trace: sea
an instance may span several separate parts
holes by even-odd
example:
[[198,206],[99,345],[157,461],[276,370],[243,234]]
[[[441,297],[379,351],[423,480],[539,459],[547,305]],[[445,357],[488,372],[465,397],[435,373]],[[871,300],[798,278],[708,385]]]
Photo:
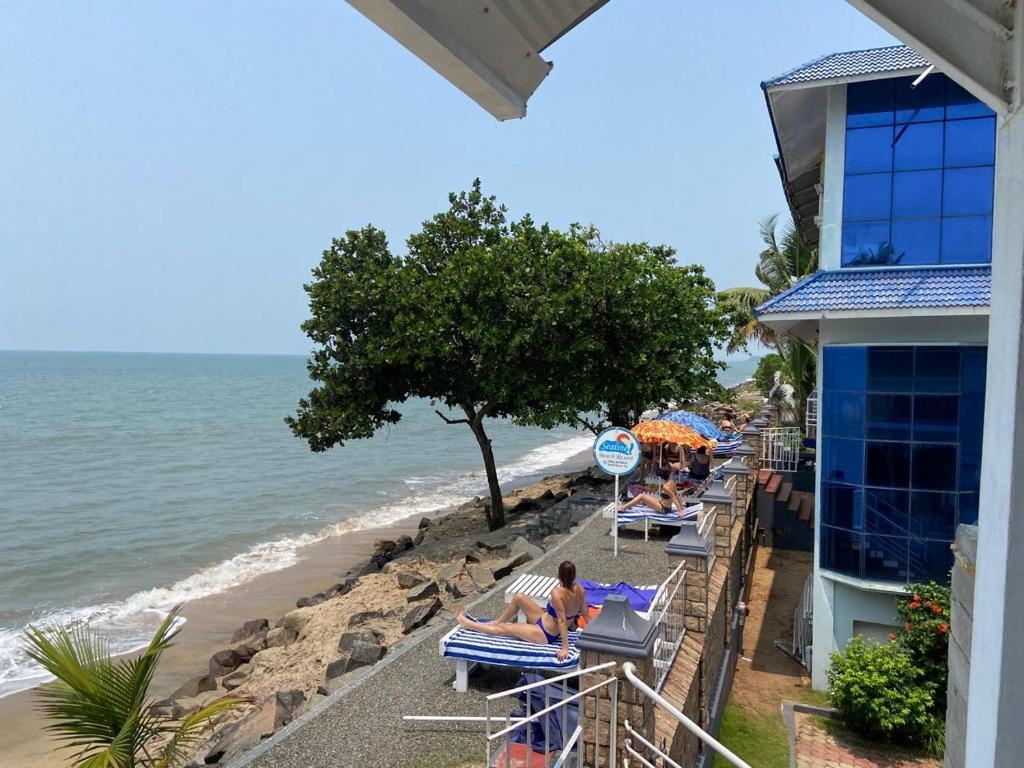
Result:
[[[465,425],[444,425],[429,401],[406,402],[402,421],[369,439],[353,441],[324,453],[313,453],[283,422],[311,387],[302,356],[152,354],[0,351],[0,697],[37,685],[47,678],[23,653],[25,626],[90,624],[107,635],[111,652],[127,652],[143,646],[171,606],[218,593],[298,562],[306,545],[353,530],[377,527],[442,510],[487,492],[478,446]],[[545,430],[494,420],[488,426],[502,483],[508,487],[534,480],[592,447],[592,435],[568,428]],[[719,378],[728,387],[750,377],[754,366],[746,360],[733,363]]]

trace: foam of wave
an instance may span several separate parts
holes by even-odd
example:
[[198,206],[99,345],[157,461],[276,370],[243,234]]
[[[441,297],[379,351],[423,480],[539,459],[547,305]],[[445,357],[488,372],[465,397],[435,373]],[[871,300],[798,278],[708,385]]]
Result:
[[[486,480],[482,469],[447,481],[436,477],[414,477],[407,480],[413,495],[334,524],[316,532],[259,544],[246,552],[201,570],[171,585],[137,592],[121,602],[53,611],[32,622],[38,626],[71,626],[86,624],[108,636],[110,651],[118,655],[144,648],[156,628],[173,606],[216,594],[245,583],[263,574],[284,569],[300,561],[300,549],[329,537],[357,530],[386,526],[410,517],[439,512],[486,491]],[[40,684],[52,678],[25,655],[22,629],[0,628],[0,698]],[[506,484],[554,466],[592,446],[593,437],[577,436],[533,449],[509,464],[498,468],[499,482]]]

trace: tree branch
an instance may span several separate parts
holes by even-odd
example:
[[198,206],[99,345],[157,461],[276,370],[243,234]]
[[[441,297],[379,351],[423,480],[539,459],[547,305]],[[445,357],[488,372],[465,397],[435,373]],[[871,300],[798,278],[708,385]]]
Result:
[[459,419],[452,419],[448,417],[439,410],[435,409],[435,413],[443,420],[448,424],[471,424],[470,420],[465,418]]

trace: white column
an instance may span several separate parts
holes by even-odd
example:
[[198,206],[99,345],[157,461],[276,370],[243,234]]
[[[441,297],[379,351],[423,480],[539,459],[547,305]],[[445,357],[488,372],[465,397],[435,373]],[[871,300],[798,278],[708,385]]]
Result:
[[1022,298],[1024,287],[1024,116],[1019,113],[998,119],[992,265],[993,269],[980,504],[978,555],[967,729],[966,768],[1019,767],[1024,759],[1024,523],[1024,329],[1022,325]]

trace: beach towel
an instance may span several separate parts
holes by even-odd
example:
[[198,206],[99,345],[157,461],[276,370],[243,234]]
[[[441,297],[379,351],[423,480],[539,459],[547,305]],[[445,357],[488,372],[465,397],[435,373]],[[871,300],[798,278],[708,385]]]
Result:
[[586,597],[588,605],[595,606],[603,605],[606,598],[610,595],[619,595],[625,597],[633,608],[637,611],[644,612],[648,611],[656,593],[656,588],[646,589],[639,588],[625,582],[621,582],[611,585],[602,585],[586,579],[577,579],[578,583],[586,590]]
[[[443,640],[442,656],[490,665],[518,667],[536,669],[571,669],[579,665],[579,652],[575,647],[579,635],[579,631],[568,632],[569,653],[565,660],[559,662],[556,655],[560,647],[559,643],[545,644],[533,643],[509,637],[490,635],[459,627]],[[467,614],[470,620],[484,622],[489,620],[475,618]]]
[[[529,723],[521,725],[510,734],[510,739],[513,743],[528,744],[532,750],[543,754],[545,745],[545,733],[547,738],[547,747],[549,752],[560,750],[565,742],[575,730],[579,719],[578,700],[572,701]],[[526,717],[526,698],[530,697],[530,712],[534,713],[557,704],[563,700],[563,689],[561,683],[551,683],[525,691],[520,691],[516,696],[523,708],[511,713],[511,717]],[[515,687],[519,687],[542,682],[545,678],[535,673],[527,673],[522,676]],[[565,697],[572,696],[577,692],[574,688],[566,686]]]

